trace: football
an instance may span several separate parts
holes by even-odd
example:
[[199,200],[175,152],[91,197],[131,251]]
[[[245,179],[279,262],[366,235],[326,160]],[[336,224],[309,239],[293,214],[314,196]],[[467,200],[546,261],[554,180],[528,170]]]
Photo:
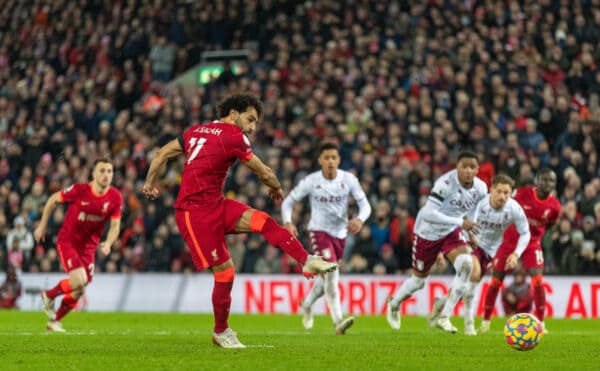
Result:
[[533,315],[528,313],[519,313],[510,317],[505,324],[504,333],[508,344],[515,349],[522,351],[530,350],[536,347],[542,338],[542,329],[540,321]]

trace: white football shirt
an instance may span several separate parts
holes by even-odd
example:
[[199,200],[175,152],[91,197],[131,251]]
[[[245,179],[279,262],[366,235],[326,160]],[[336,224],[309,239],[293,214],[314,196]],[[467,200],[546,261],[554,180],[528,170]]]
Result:
[[359,210],[358,218],[364,222],[370,216],[371,208],[367,198],[358,180],[352,173],[338,169],[336,178],[331,180],[325,178],[320,170],[307,175],[289,194],[282,203],[282,213],[283,223],[292,222],[292,213],[293,203],[300,201],[309,194],[311,214],[307,230],[325,232],[337,238],[345,238],[347,234],[348,216],[348,198],[351,194],[358,204]]
[[464,216],[474,209],[481,199],[485,197],[487,193],[487,185],[479,178],[475,176],[473,186],[467,190],[459,183],[457,170],[455,169],[444,174],[437,179],[425,204],[418,212],[415,224],[415,233],[422,238],[431,241],[436,241],[446,236],[458,227],[462,225]]
[[490,204],[490,199],[491,195],[487,195],[484,199],[480,201],[475,210],[475,222],[479,225],[480,229],[476,237],[479,247],[483,249],[489,257],[494,257],[495,254],[502,241],[503,235],[506,229],[513,222],[520,236],[517,246],[517,254],[520,255],[529,242],[530,236],[528,221],[523,209],[514,199],[509,198],[505,204],[501,209],[495,209]]

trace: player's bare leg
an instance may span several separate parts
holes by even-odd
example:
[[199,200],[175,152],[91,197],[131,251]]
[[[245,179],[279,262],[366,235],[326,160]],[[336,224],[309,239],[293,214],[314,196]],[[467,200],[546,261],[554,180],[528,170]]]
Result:
[[270,244],[279,248],[303,265],[303,273],[305,277],[311,278],[317,275],[333,271],[337,269],[337,263],[324,261],[321,257],[313,255],[309,255],[296,237],[292,235],[289,231],[278,224],[274,219],[264,212],[252,209],[248,209],[241,216],[236,225],[235,233],[247,233],[251,232],[260,233]]

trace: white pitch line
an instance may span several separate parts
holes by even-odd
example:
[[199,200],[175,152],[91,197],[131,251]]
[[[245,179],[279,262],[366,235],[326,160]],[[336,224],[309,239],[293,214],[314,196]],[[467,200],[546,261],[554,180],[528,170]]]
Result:
[[[86,330],[69,330],[65,333],[56,335],[87,336],[103,335],[116,336],[168,336],[175,335],[180,336],[184,335],[191,336],[211,336],[210,331],[199,330],[195,331],[185,330],[187,331],[144,331],[138,332],[130,330],[110,331]],[[309,336],[320,336],[322,333],[314,334],[308,331],[266,331],[246,331],[240,332],[240,336],[250,335],[251,336],[258,335],[281,336],[296,336],[300,335]],[[46,331],[35,332],[27,331],[18,331],[14,332],[8,331],[0,331],[0,336],[38,336],[36,335],[47,336],[56,334]],[[553,337],[556,335],[567,336],[586,336],[584,335],[594,336],[598,335],[598,332],[592,331],[559,331],[553,330],[551,334],[546,336]],[[499,331],[491,331],[490,335],[500,335],[504,333]],[[255,345],[252,347],[262,347],[261,345]],[[274,347],[270,345],[265,345],[264,347]],[[382,330],[382,335],[386,332]],[[487,334],[479,336],[489,336]]]
[[274,348],[276,347],[272,345],[262,344],[249,344],[251,345],[246,345],[247,348]]

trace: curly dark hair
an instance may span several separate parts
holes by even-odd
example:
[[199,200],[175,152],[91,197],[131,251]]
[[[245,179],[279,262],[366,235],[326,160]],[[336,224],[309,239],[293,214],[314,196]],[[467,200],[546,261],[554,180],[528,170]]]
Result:
[[218,104],[217,110],[220,118],[226,117],[232,109],[237,111],[241,113],[247,111],[249,107],[254,107],[258,114],[258,118],[262,117],[263,109],[262,102],[258,99],[252,95],[248,94],[237,94],[228,97]]

